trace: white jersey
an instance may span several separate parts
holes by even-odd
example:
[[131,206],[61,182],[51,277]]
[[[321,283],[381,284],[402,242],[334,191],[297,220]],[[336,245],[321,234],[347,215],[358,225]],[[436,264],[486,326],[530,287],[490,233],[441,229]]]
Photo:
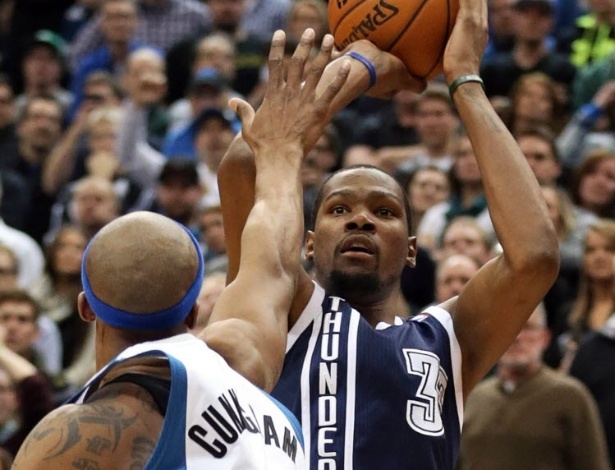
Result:
[[304,469],[304,456],[302,436],[298,422],[290,412],[266,393],[253,385],[229,366],[220,355],[208,348],[204,342],[188,333],[164,340],[140,344],[127,349],[92,378],[71,402],[81,404],[91,388],[96,389],[101,379],[117,364],[129,358],[138,357],[168,357],[172,378],[168,406],[158,442],[145,468],[169,470],[180,469],[205,469],[212,470],[225,469]]

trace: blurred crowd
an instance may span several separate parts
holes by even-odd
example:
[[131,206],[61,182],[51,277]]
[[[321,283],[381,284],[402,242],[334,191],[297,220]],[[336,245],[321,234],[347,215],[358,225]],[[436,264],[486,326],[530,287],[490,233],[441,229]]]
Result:
[[[271,33],[284,28],[290,52],[306,27],[313,27],[319,39],[327,32],[327,0],[0,0],[0,452],[0,467],[6,466],[36,422],[79,388],[94,370],[93,327],[78,318],[77,296],[81,289],[80,264],[86,243],[101,227],[120,215],[137,210],[156,211],[188,226],[203,244],[207,275],[201,295],[201,328],[224,284],[226,266],[224,230],[216,174],[224,153],[240,129],[240,122],[228,106],[229,97],[241,97],[258,107],[268,80],[265,65]],[[494,388],[470,395],[460,468],[595,468],[587,455],[608,451],[615,462],[615,367],[611,358],[615,345],[615,0],[489,0],[490,41],[480,70],[489,98],[516,138],[539,182],[560,240],[561,268],[559,277],[535,315],[484,385]],[[472,274],[499,250],[487,206],[479,169],[469,140],[464,134],[446,86],[436,78],[420,96],[401,91],[390,102],[363,97],[350,104],[334,120],[304,160],[302,174],[306,228],[319,184],[334,170],[356,164],[375,165],[395,175],[408,193],[419,247],[417,267],[403,273],[399,315],[409,316],[459,293]],[[536,461],[551,453],[547,466],[492,466],[480,462],[511,459],[524,450]],[[489,453],[479,451],[486,434],[509,444],[500,449],[495,441]],[[518,416],[532,416],[532,427],[520,429]],[[548,380],[552,383],[528,386],[532,380]],[[550,412],[542,403],[562,404]],[[511,422],[501,424],[507,412]]]

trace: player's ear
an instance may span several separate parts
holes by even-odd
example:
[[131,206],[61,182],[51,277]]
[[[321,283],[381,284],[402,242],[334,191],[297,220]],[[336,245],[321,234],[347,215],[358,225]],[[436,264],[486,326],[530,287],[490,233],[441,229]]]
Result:
[[306,234],[305,249],[305,259],[309,261],[313,260],[314,242],[314,232],[309,230],[308,230]]
[[411,267],[416,267],[417,244],[417,240],[415,236],[409,236],[408,239],[408,251],[406,260],[406,264]]
[[81,292],[78,296],[78,312],[82,320],[88,322],[92,322],[96,320],[96,316],[89,305],[85,296],[85,292]]
[[200,306],[197,301],[186,317],[184,321],[184,322],[188,329],[193,329],[196,323]]

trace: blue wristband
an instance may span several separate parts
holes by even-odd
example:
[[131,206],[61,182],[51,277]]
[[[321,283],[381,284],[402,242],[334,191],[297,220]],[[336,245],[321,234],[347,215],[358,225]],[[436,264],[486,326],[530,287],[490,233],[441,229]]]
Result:
[[353,51],[349,51],[346,55],[351,57],[361,62],[367,69],[370,75],[370,79],[369,88],[372,88],[376,83],[376,72],[375,68],[371,62],[366,58],[360,54]]
[[595,104],[590,102],[581,106],[578,112],[582,124],[588,127],[593,126],[596,121],[603,115],[603,109]]

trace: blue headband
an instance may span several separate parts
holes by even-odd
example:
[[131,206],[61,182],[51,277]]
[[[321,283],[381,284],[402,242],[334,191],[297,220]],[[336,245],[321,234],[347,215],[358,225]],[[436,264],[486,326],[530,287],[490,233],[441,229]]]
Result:
[[[198,258],[198,271],[195,279],[183,298],[176,304],[166,309],[150,313],[138,314],[115,308],[99,299],[91,289],[86,269],[86,261],[91,241],[87,246],[82,258],[81,273],[81,278],[86,299],[94,312],[101,320],[113,327],[131,330],[160,330],[172,328],[184,320],[195,304],[201,288],[204,274],[203,256],[198,242],[193,235],[185,226],[181,225],[188,234],[196,250]],[[147,295],[144,293],[135,293],[135,295]]]

